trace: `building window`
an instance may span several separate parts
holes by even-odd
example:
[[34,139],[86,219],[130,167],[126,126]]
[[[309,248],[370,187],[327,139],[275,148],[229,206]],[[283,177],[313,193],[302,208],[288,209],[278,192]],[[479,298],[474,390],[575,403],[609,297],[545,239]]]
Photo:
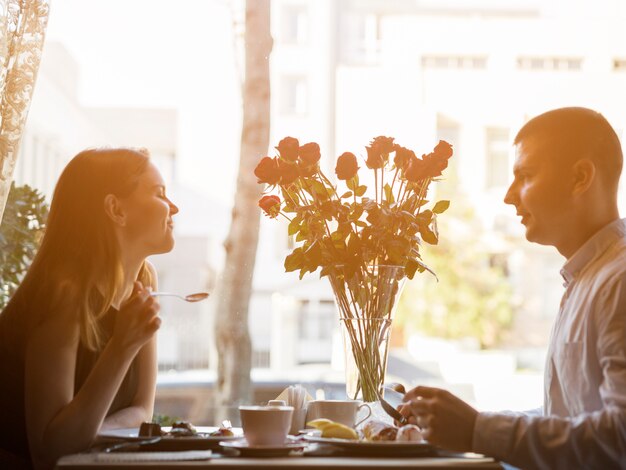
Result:
[[421,58],[421,63],[423,68],[432,69],[485,69],[487,65],[487,57],[483,56],[470,56],[448,55],[426,55]]
[[562,71],[580,70],[582,67],[582,58],[549,57],[519,57],[517,60],[517,65],[519,69],[526,70]]
[[488,128],[486,132],[486,185],[488,189],[493,188],[505,187],[508,183],[509,165],[509,130],[505,128]]
[[458,174],[459,158],[458,151],[460,147],[460,125],[455,121],[442,115],[438,115],[437,120],[437,139],[445,141],[453,145],[455,157],[449,160],[449,164],[444,181],[444,184],[457,185],[458,183]]
[[336,314],[334,301],[329,301],[311,302],[305,299],[301,301],[298,314],[299,332],[299,339],[305,340],[327,341],[331,339],[331,333],[335,326]]
[[283,43],[288,44],[304,44],[308,39],[308,20],[307,9],[305,5],[291,4],[283,6],[281,13],[281,38]]
[[618,59],[614,59],[613,62],[613,70],[620,71],[626,71],[626,58],[620,58]]
[[307,113],[308,103],[308,88],[306,79],[304,77],[296,76],[290,76],[288,77],[283,77],[281,93],[281,110],[283,114],[298,115],[303,115]]

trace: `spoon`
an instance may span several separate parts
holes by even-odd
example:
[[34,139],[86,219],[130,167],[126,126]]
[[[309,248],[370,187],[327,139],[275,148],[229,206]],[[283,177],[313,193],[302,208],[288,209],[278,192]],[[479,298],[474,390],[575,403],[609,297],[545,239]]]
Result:
[[166,292],[152,292],[149,294],[153,297],[160,296],[167,296],[176,297],[185,301],[190,302],[196,302],[201,301],[208,298],[209,294],[205,292],[194,293],[183,296],[178,294]]

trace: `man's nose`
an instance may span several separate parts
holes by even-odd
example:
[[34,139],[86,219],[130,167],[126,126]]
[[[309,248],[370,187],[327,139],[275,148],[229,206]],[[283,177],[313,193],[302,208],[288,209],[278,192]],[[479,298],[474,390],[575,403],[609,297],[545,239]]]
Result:
[[513,184],[511,184],[506,193],[503,200],[505,204],[515,205],[517,198],[515,195],[514,190]]

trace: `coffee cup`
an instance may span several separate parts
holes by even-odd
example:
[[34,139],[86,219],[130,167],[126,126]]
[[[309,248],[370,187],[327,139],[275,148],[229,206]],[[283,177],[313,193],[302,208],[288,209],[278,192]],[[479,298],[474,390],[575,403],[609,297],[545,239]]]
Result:
[[290,406],[240,406],[239,410],[244,436],[250,446],[279,446],[285,444],[288,432],[291,426],[293,412],[294,408]]
[[[316,419],[325,418],[345,425],[349,427],[354,428],[371,416],[371,409],[368,404],[362,402],[357,400],[313,400],[308,403],[307,410],[306,421],[309,422]],[[357,420],[359,411],[367,408],[367,415]]]

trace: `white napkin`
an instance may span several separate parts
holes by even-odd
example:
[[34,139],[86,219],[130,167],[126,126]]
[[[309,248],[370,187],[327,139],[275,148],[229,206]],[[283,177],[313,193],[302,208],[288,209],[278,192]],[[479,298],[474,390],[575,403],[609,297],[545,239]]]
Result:
[[289,432],[291,435],[297,435],[301,429],[305,427],[307,407],[309,401],[313,400],[313,398],[302,385],[298,384],[290,386],[281,392],[277,398],[277,400],[285,400],[286,405],[294,407],[291,426]]
[[276,399],[279,400],[284,400],[288,406],[293,406],[295,410],[307,408],[306,407],[309,401],[313,400],[313,397],[307,392],[306,388],[299,384],[295,385],[292,385],[283,390]]

